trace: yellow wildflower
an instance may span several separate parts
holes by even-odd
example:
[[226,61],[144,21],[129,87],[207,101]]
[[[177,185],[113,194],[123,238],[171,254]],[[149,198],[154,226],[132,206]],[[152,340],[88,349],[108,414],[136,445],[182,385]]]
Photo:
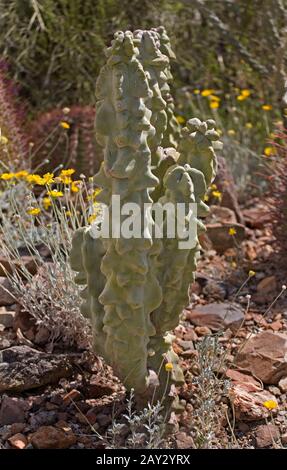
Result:
[[61,121],[60,124],[60,125],[62,128],[68,130],[66,129],[70,129],[70,125],[69,123],[65,121]]
[[60,174],[61,178],[63,176],[70,176],[75,173],[75,169],[69,169],[65,170],[62,170]]
[[97,216],[97,213],[95,213],[91,215],[88,217],[88,223],[91,224],[93,223]]
[[51,201],[50,197],[44,197],[43,200],[43,205],[45,210],[46,210],[52,205],[52,201]]
[[245,125],[246,128],[249,129],[253,128],[253,124],[251,122],[247,122]]
[[7,145],[8,143],[8,138],[6,136],[2,135],[0,137],[0,143],[4,145]]
[[55,189],[47,192],[48,196],[52,196],[50,197],[55,198],[62,197],[63,196],[63,192],[61,191],[59,191]]
[[206,194],[204,197],[204,201],[207,202],[209,200],[209,196]]
[[248,274],[249,277],[254,277],[256,274],[256,272],[252,270],[250,270]]
[[54,181],[54,174],[52,173],[47,173],[43,175],[42,180],[42,185],[48,185],[53,183]]
[[179,124],[184,124],[185,122],[185,120],[183,116],[178,115],[177,117],[176,115],[176,119]]
[[209,105],[211,109],[218,109],[219,107],[219,102],[217,101],[212,100]]
[[73,181],[71,185],[71,190],[74,194],[75,193],[79,192],[79,184],[82,182],[78,180],[79,181]]
[[232,236],[236,235],[237,232],[235,228],[231,227],[233,228],[229,228],[229,232],[228,232],[230,236]]
[[26,181],[31,184],[34,184],[43,185],[43,180],[41,176],[36,174],[30,174],[26,177]]
[[217,189],[217,185],[213,183],[210,188],[213,190],[216,190]]
[[222,101],[220,100],[222,99],[217,96],[212,94],[212,96],[211,94],[208,98],[211,100],[219,102]]
[[264,152],[265,156],[269,156],[268,157],[276,154],[276,149],[274,147],[268,146],[269,147],[265,147]]
[[227,132],[229,136],[234,136],[236,133],[234,129],[229,129]]
[[201,94],[203,97],[207,97],[213,94],[214,94],[215,90],[213,89],[206,89],[202,91]]
[[15,177],[18,178],[26,178],[29,174],[29,172],[25,170],[21,170],[23,171],[20,171],[16,173],[15,172]]
[[216,190],[217,191],[212,191],[212,195],[216,198],[220,200],[221,200],[222,196],[222,193],[220,191]]
[[28,209],[27,212],[29,215],[36,216],[41,212],[40,208],[30,208],[32,209]]
[[262,109],[265,111],[269,111],[272,110],[273,106],[272,108],[272,105],[270,105],[264,104],[266,105],[262,105]]
[[68,218],[69,217],[72,215],[71,212],[72,211],[66,211],[65,214]]
[[72,181],[71,177],[67,176],[58,176],[60,177],[56,178],[58,182],[60,182],[66,185],[70,185],[72,182]]
[[250,90],[246,89],[242,89],[241,91],[241,95],[247,98],[248,97],[250,96],[251,92]]
[[171,362],[167,362],[165,365],[165,369],[167,372],[171,372],[173,369],[173,364]]
[[278,403],[274,400],[268,400],[263,403],[263,406],[269,410],[272,410],[277,408],[278,407]]
[[216,129],[217,134],[220,136],[221,136],[223,132],[222,131],[221,129]]
[[15,174],[13,173],[3,173],[0,178],[3,180],[10,180],[14,178],[15,176]]
[[200,90],[199,89],[195,89],[194,88],[193,93],[196,95],[200,94]]

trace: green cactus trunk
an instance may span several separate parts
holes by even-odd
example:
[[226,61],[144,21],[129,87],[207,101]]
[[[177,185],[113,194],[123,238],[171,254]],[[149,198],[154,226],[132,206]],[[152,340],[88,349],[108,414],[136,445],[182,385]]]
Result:
[[[208,209],[203,200],[207,187],[215,176],[216,162],[213,143],[218,137],[211,121],[204,123],[198,120],[190,120],[182,131],[182,137],[177,146],[179,153],[173,148],[163,149],[161,145],[170,126],[171,109],[169,100],[170,60],[172,53],[164,28],[156,30],[116,33],[111,47],[107,51],[107,61],[98,78],[96,90],[97,99],[96,126],[97,140],[104,149],[104,161],[93,181],[103,189],[97,199],[108,207],[107,216],[111,225],[114,200],[119,197],[119,211],[127,203],[135,203],[139,210],[140,232],[138,237],[124,238],[121,233],[105,238],[94,238],[93,227],[83,228],[75,234],[71,256],[71,265],[79,274],[74,281],[87,286],[82,293],[84,301],[82,307],[83,314],[90,316],[94,332],[95,349],[113,368],[128,389],[134,388],[138,399],[147,401],[154,392],[156,373],[161,383],[157,390],[163,391],[169,378],[179,383],[184,380],[177,356],[172,349],[172,337],[169,333],[177,326],[182,309],[188,301],[188,286],[193,280],[200,246],[196,235],[192,246],[184,249],[179,248],[179,235],[172,238],[157,238],[153,230],[157,222],[146,204],[158,201],[160,205],[182,203],[185,211],[184,226],[192,222],[197,226],[196,234],[204,229],[202,222],[189,212],[189,203],[197,204],[199,216],[207,215]],[[116,229],[130,223],[128,215],[120,215]],[[170,361],[173,367],[170,378],[162,365]],[[167,224],[166,215],[163,221],[163,231],[166,235]],[[98,230],[104,221],[100,218],[96,225]]]

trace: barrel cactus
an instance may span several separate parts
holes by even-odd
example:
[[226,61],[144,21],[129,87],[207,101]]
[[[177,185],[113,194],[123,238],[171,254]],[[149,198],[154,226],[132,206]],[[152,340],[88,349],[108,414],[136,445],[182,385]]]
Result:
[[[162,43],[167,44],[167,37],[163,27],[148,31],[118,32],[106,52],[107,60],[99,75],[96,86],[97,105],[96,120],[96,133],[98,142],[104,149],[104,160],[93,182],[103,189],[96,199],[108,208],[108,218],[112,217],[113,197],[120,197],[120,210],[127,203],[135,203],[140,210],[139,218],[143,223],[138,237],[125,238],[122,233],[109,237],[95,237],[95,225],[79,229],[74,236],[70,260],[72,268],[77,272],[75,282],[83,286],[82,313],[91,319],[94,335],[94,349],[109,363],[128,389],[133,388],[139,401],[149,399],[156,385],[160,384],[157,390],[165,389],[167,381],[167,370],[171,370],[170,379],[177,383],[182,383],[184,378],[175,353],[172,348],[172,330],[178,325],[180,313],[188,300],[188,285],[193,279],[200,248],[197,233],[204,230],[204,224],[188,212],[189,203],[197,204],[198,216],[206,216],[208,209],[204,202],[204,195],[216,172],[216,160],[214,144],[218,139],[214,121],[202,122],[198,119],[190,119],[182,130],[176,151],[174,147],[163,149],[161,145],[167,131],[172,132],[168,120],[172,118],[172,108],[169,101],[170,57]],[[196,236],[192,247],[179,248],[179,235],[169,238],[167,234],[167,212],[164,216],[162,226],[163,237],[154,236],[157,220],[147,207],[156,201],[160,204],[184,204],[184,224],[190,223],[192,216],[196,227]],[[122,226],[128,222],[128,215],[122,215],[120,221]],[[96,231],[102,227],[103,220],[100,215],[96,225]]]

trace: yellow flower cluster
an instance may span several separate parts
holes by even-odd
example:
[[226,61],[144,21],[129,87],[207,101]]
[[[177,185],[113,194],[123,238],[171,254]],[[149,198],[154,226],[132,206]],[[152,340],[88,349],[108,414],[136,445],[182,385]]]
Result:
[[251,94],[251,91],[247,89],[245,89],[241,90],[241,93],[237,96],[237,100],[239,101],[243,101],[247,99]]

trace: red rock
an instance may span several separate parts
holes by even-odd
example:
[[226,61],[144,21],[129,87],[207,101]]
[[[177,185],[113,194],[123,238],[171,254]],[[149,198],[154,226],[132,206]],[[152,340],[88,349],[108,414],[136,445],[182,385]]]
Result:
[[277,385],[280,379],[287,376],[287,336],[279,333],[274,333],[270,331],[266,331],[249,339],[237,356],[236,364],[267,384]]
[[262,206],[243,210],[243,214],[246,224],[252,228],[264,228],[267,224],[271,222],[271,218],[270,211],[266,211],[266,207]]
[[81,392],[75,389],[73,389],[63,397],[63,402],[67,404],[68,403],[79,400],[81,397]]
[[15,423],[25,423],[25,412],[27,408],[27,404],[21,399],[4,396],[1,401],[0,416],[0,426],[7,425]]
[[[235,239],[237,244],[240,244],[244,239],[246,235],[245,232],[245,227],[242,225],[237,223],[233,224],[227,223],[215,223],[213,224],[207,224],[206,229],[207,227],[207,236],[211,243],[213,248],[217,253],[222,254],[229,248],[233,248],[235,244]],[[236,234],[232,237],[229,233],[229,230],[232,228],[236,230]]]
[[39,449],[66,449],[77,443],[77,439],[75,435],[70,428],[66,431],[57,428],[53,426],[41,426],[36,432],[29,436],[31,442],[34,448]]
[[226,376],[230,379],[236,384],[241,385],[239,386],[249,392],[252,392],[261,391],[262,389],[260,382],[258,381],[250,375],[245,374],[237,370],[229,369],[226,372]]
[[210,213],[209,213],[207,218],[206,219],[206,223],[210,224],[215,223],[219,223],[221,222],[235,224],[237,223],[236,215],[235,215],[234,211],[226,207],[221,206],[211,205],[210,208]]
[[8,441],[11,446],[16,449],[23,449],[27,446],[28,442],[27,438],[22,434],[20,433],[18,433],[9,438]]
[[257,427],[255,431],[255,435],[256,447],[259,448],[266,448],[270,446],[278,441],[280,437],[280,434],[278,429],[276,425],[270,423],[268,424],[264,424]]
[[209,303],[211,304],[200,306],[202,305],[197,306],[191,310],[185,310],[185,315],[188,320],[192,323],[198,326],[205,326],[215,331],[222,329],[230,328],[231,330],[235,331],[239,328],[242,323],[244,319],[244,311],[241,306],[236,304],[226,303]]
[[260,281],[257,286],[257,292],[267,294],[275,292],[277,288],[277,284],[275,276],[268,276]]
[[270,328],[274,331],[278,331],[283,328],[281,327],[283,326],[281,322],[278,320],[276,321],[275,321],[270,324]]
[[235,413],[235,417],[240,421],[254,421],[269,417],[269,411],[263,406],[263,402],[271,400],[276,401],[276,399],[270,392],[266,391],[258,391],[254,392],[248,391],[239,384],[234,384],[231,388],[229,392],[230,397]]

